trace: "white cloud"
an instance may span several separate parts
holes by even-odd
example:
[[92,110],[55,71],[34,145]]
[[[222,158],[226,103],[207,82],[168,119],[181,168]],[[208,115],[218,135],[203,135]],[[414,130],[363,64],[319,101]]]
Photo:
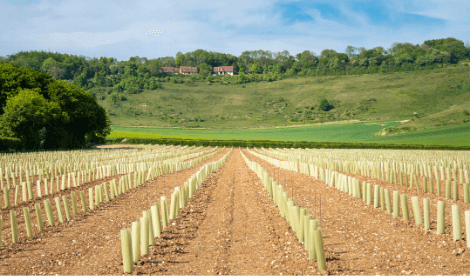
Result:
[[[234,2],[221,1],[213,2],[204,0],[168,1],[141,0],[129,1],[117,1],[107,0],[55,1],[43,0],[38,3],[25,6],[12,5],[8,2],[0,2],[0,22],[2,26],[2,35],[0,39],[0,55],[8,55],[23,50],[47,50],[92,56],[112,56],[122,60],[136,55],[151,58],[173,55],[178,51],[184,52],[202,49],[240,55],[242,51],[261,49],[275,51],[287,50],[293,55],[304,50],[312,50],[318,54],[324,49],[333,49],[343,52],[347,45],[370,48],[381,46],[387,48],[394,42],[404,42],[421,43],[425,40],[452,36],[464,41],[469,39],[470,21],[468,17],[470,4],[466,1],[385,1],[380,4],[397,13],[408,13],[442,19],[447,23],[441,27],[425,28],[409,27],[405,28],[376,26],[370,19],[366,11],[355,11],[348,7],[350,1],[336,1],[335,5],[344,17],[341,21],[325,18],[322,14],[321,10],[305,7],[304,11],[316,20],[312,22],[296,22],[291,25],[283,25],[280,11],[273,8],[278,1],[262,0],[242,0]],[[163,34],[145,35],[148,30],[162,30]],[[308,2],[331,3],[328,1],[312,1]],[[282,1],[286,3],[298,1]]]

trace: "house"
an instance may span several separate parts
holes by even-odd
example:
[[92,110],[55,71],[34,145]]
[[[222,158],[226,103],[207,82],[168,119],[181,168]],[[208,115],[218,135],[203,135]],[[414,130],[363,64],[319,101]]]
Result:
[[159,72],[179,74],[178,73],[186,75],[198,73],[197,68],[198,67],[182,66],[180,68],[172,67],[161,67],[161,71]]
[[195,74],[199,73],[197,71],[197,67],[183,66],[182,66],[179,68],[179,72],[182,74],[188,75],[189,74]]
[[214,67],[214,73],[213,75],[234,75],[233,66],[220,66],[218,67]]
[[167,67],[161,67],[161,68],[160,72],[169,73],[167,74],[175,73],[173,74],[178,74],[179,70],[179,68]]

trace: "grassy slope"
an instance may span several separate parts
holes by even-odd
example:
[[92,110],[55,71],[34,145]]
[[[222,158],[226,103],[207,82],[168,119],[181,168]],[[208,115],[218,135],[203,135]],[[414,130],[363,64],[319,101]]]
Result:
[[[470,99],[470,85],[458,85],[464,83],[470,84],[468,77],[470,67],[459,66],[440,69],[430,72],[415,72],[398,74],[333,77],[320,79],[315,77],[299,77],[295,79],[287,79],[270,83],[264,82],[242,85],[209,85],[203,81],[192,86],[182,84],[164,83],[164,89],[152,91],[147,90],[137,95],[127,95],[128,100],[114,107],[106,100],[99,102],[110,110],[112,126],[142,126],[165,127],[171,126],[190,127],[226,128],[226,129],[264,127],[299,124],[309,124],[322,121],[358,119],[364,121],[387,121],[413,118],[413,112],[417,112],[420,118],[415,118],[414,124],[419,124],[418,129],[424,126],[459,124],[463,124],[462,111],[470,103],[464,99]],[[336,107],[328,112],[318,111],[318,100],[322,97],[327,98]],[[439,113],[446,114],[443,122],[437,123],[430,116]],[[452,108],[460,111],[452,112]]]

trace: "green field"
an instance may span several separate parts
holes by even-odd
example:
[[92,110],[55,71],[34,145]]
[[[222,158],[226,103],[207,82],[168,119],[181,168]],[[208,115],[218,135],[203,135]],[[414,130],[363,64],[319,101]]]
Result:
[[384,128],[400,124],[396,122],[389,122],[381,124],[358,124],[336,125],[326,125],[307,127],[273,128],[265,129],[253,129],[237,130],[191,129],[163,128],[158,129],[154,128],[128,128],[112,127],[113,131],[108,138],[174,138],[194,139],[243,140],[262,140],[285,141],[309,141],[352,142],[365,142],[407,144],[442,145],[451,145],[470,146],[470,126],[451,127],[430,129],[426,130],[392,136],[378,137],[372,135]]
[[407,133],[394,136],[389,136],[378,138],[372,139],[371,142],[397,143],[410,144],[437,145],[445,145],[466,146],[470,146],[470,124],[465,126],[450,127],[436,128],[428,129],[420,131]]

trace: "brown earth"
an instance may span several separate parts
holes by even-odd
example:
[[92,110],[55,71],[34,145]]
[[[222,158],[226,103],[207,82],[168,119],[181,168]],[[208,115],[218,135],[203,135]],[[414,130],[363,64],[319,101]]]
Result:
[[[133,274],[203,274],[207,275],[222,274],[249,275],[302,274],[319,274],[316,261],[308,261],[306,252],[298,241],[285,219],[281,218],[277,208],[255,173],[249,169],[242,157],[239,150],[235,149],[221,169],[204,183],[179,216],[168,229],[164,231],[161,238],[156,240],[159,245],[151,248],[149,257],[137,266]],[[112,273],[122,273],[122,266]]]
[[[11,229],[4,226],[2,236],[2,248],[0,252],[0,275],[19,274],[109,274],[110,267],[116,268],[122,261],[120,246],[120,229],[130,228],[131,223],[138,220],[144,210],[150,209],[151,204],[159,200],[164,195],[171,199],[171,194],[176,186],[181,186],[185,180],[200,169],[203,165],[220,159],[225,153],[220,153],[189,169],[161,176],[148,181],[136,188],[132,189],[111,201],[105,202],[83,214],[81,202],[77,199],[79,214],[64,223],[59,223],[55,202],[51,202],[56,224],[55,226],[49,226],[43,204],[41,204],[45,230],[38,232],[35,212],[30,208],[34,235],[31,239],[26,236],[26,230],[23,219],[18,218],[19,243],[13,244],[11,238]],[[42,202],[43,198],[33,201]],[[86,192],[86,201],[88,205],[88,196]],[[22,211],[16,213],[21,217]],[[68,204],[71,204],[70,195]],[[3,214],[5,218],[10,216]],[[102,180],[97,180],[95,184]]]
[[[163,231],[162,237],[156,239],[157,245],[151,247],[149,256],[142,256],[133,274],[319,274],[316,261],[308,261],[306,253],[285,219],[281,218],[275,205],[262,185],[260,179],[248,168],[238,149],[234,149],[223,166],[207,178],[177,219]],[[470,271],[465,241],[452,242],[451,232],[448,228],[445,235],[435,235],[435,224],[431,231],[424,231],[422,226],[415,226],[410,207],[410,222],[395,218],[380,209],[365,205],[363,201],[340,191],[311,176],[278,168],[263,160],[243,150],[249,159],[260,164],[282,184],[300,207],[308,208],[308,213],[321,220],[322,227],[329,274],[461,274]],[[149,181],[110,202],[104,203],[96,210],[75,217],[70,221],[55,227],[48,227],[33,238],[22,238],[19,244],[3,246],[0,252],[0,274],[123,274],[120,235],[120,229],[131,228],[131,223],[138,220],[142,213],[163,195],[169,198],[175,186],[182,186],[184,175],[188,177],[204,164],[218,160],[222,157],[220,153],[193,168],[159,177]]]
[[[337,259],[327,261],[328,270],[332,274],[459,274],[470,272],[470,265],[467,261],[470,255],[467,249],[465,240],[453,242],[450,209],[450,205],[456,203],[446,200],[446,232],[442,235],[436,235],[437,196],[428,194],[424,197],[414,190],[384,182],[380,180],[353,175],[362,181],[380,185],[390,189],[390,194],[394,190],[399,190],[401,194],[408,194],[410,221],[403,221],[401,214],[396,218],[378,208],[367,206],[363,200],[356,198],[338,190],[315,178],[301,173],[281,169],[245,151],[248,157],[261,165],[282,184],[291,197],[293,191],[296,204],[304,208],[308,208],[308,213],[320,218],[319,213],[320,204],[318,196],[321,190],[321,224],[324,236],[325,249],[331,252]],[[425,231],[423,225],[415,226],[410,197],[420,195],[420,203],[422,211],[422,198],[426,197],[430,198],[431,212],[431,231]],[[463,210],[470,210],[469,204],[460,204],[463,222]],[[441,196],[438,200],[445,200]]]
[[[90,182],[86,182],[76,187],[71,186],[70,188],[67,187],[63,190],[56,191],[56,183],[54,183],[54,192],[47,195],[43,194],[39,199],[37,196],[37,185],[32,185],[34,199],[23,202],[21,193],[20,192],[18,204],[14,206],[15,189],[10,190],[9,196],[10,202],[10,206],[1,208],[2,218],[2,246],[15,246],[12,241],[11,236],[10,211],[12,210],[16,211],[20,242],[21,242],[21,239],[27,239],[26,233],[24,213],[23,208],[29,208],[30,216],[33,226],[35,232],[37,228],[37,217],[35,211],[35,204],[38,203],[40,204],[44,225],[48,225],[44,202],[44,200],[49,199],[51,204],[56,226],[59,221],[58,214],[56,207],[55,198],[59,197],[61,201],[62,211],[65,218],[65,212],[62,199],[62,195],[66,195],[70,209],[72,208],[72,201],[71,192],[74,191],[77,199],[77,209],[82,211],[82,206],[80,198],[80,191],[83,191],[86,199],[86,204],[89,204],[88,191],[89,188],[93,188],[93,194],[95,186],[104,183],[110,183],[111,180],[116,179],[118,183],[119,178],[127,174],[116,175],[97,179]],[[211,151],[202,155],[184,160],[185,161],[189,161],[209,154],[215,152],[212,149]],[[134,173],[130,173],[132,181],[134,180]],[[35,176],[35,182],[39,177]]]

